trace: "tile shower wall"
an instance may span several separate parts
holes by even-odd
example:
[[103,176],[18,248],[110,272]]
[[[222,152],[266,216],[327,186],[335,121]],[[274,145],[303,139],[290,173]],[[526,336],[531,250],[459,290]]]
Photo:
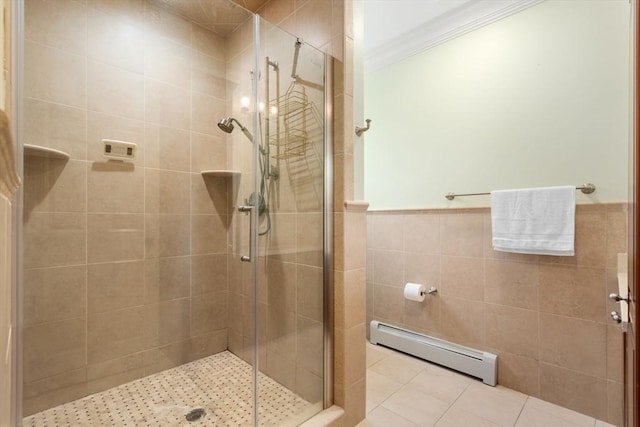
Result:
[[[227,183],[218,179],[202,179],[201,169],[226,169],[227,145],[214,124],[223,115],[226,107],[225,40],[144,0],[119,1],[27,0],[25,44],[25,143],[63,150],[71,155],[68,161],[29,156],[25,157],[24,258],[24,416],[31,413],[226,349],[228,318],[227,247],[228,223]],[[132,163],[108,162],[101,155],[101,138],[131,141],[139,144],[136,159]]]
[[[512,254],[493,251],[491,244],[491,224],[489,208],[467,209],[373,212],[368,215],[367,318],[387,322],[499,355],[499,383],[503,385],[617,425],[622,425],[622,330],[609,319],[608,313],[617,308],[605,296],[617,290],[616,273],[617,253],[627,252],[627,210],[625,204],[578,205],[576,213],[576,256],[560,257]],[[438,296],[429,297],[422,303],[404,300],[403,287],[407,281],[438,287]]]

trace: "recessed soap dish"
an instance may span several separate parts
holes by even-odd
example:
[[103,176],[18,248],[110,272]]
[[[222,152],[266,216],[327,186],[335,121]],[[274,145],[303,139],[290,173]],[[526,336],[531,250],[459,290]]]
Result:
[[221,177],[236,177],[241,175],[241,171],[237,170],[204,170],[200,172],[202,176]]
[[23,147],[25,156],[45,158],[51,159],[68,160],[70,159],[70,155],[67,153],[62,151],[47,147],[30,144],[24,144]]

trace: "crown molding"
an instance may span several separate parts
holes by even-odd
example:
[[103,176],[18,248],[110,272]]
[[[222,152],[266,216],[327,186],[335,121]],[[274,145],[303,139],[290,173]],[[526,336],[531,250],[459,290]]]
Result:
[[540,3],[545,0],[520,0],[496,9],[492,2],[474,1],[440,16],[425,24],[387,42],[365,54],[364,61],[365,72],[371,72],[405,59],[472,31],[517,13]]

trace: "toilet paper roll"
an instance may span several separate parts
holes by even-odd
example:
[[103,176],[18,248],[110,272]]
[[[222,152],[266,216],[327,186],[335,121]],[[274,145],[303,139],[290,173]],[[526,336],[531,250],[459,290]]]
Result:
[[412,283],[406,283],[404,290],[404,297],[409,300],[421,302],[424,301],[426,291],[424,286],[420,284]]

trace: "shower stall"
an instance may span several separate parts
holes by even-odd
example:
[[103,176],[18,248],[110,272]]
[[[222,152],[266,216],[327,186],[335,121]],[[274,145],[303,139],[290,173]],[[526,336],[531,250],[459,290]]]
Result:
[[330,57],[229,0],[148,0],[126,1],[25,0],[17,4],[19,53],[23,60],[18,91],[17,135],[23,170],[20,289],[22,425],[179,425],[198,420],[203,425],[298,425],[331,404],[331,215],[331,142],[327,116],[332,93]]

